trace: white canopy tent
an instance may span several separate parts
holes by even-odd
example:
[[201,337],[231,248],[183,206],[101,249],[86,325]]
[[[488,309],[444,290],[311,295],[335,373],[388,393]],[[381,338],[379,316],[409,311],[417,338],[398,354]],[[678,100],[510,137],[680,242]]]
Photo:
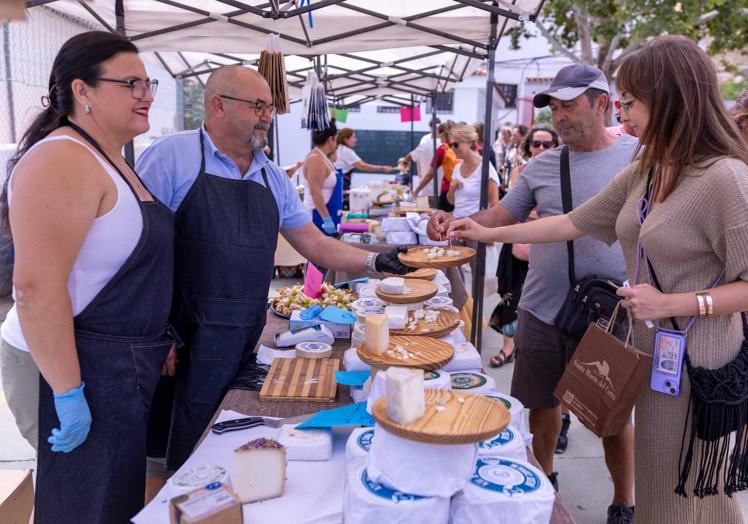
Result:
[[[197,77],[201,82],[216,68],[228,64],[255,65],[270,33],[280,34],[291,94],[298,94],[308,70],[315,69],[333,103],[343,106],[363,103],[380,98],[394,104],[409,105],[447,90],[488,60],[484,141],[491,144],[495,50],[505,30],[520,21],[534,21],[546,0],[349,0],[27,0],[26,7],[47,6],[66,15],[79,18],[130,38],[146,55],[151,53],[174,78]],[[485,268],[485,246],[480,243],[473,283],[474,306],[472,341],[481,349],[483,287]],[[481,208],[487,207],[488,155],[484,155],[482,181]]]

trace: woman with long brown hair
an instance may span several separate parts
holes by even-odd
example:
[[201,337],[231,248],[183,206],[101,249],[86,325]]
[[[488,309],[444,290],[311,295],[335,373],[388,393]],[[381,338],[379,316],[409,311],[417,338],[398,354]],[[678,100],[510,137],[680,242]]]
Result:
[[[587,234],[612,244],[618,238],[625,256],[631,287],[618,288],[623,304],[634,318],[634,346],[646,353],[655,353],[655,334],[675,333],[670,339],[683,341],[683,366],[677,364],[666,369],[682,371],[679,394],[676,374],[669,381],[673,391],[659,392],[658,372],[640,394],[635,409],[636,453],[636,519],[638,523],[743,522],[737,500],[726,496],[746,487],[746,426],[748,419],[748,340],[740,312],[748,309],[748,152],[737,127],[724,107],[713,62],[695,43],[681,36],[666,36],[655,39],[623,62],[616,79],[622,95],[622,108],[641,141],[641,157],[618,175],[604,191],[568,214],[508,227],[488,229],[468,219],[452,222],[449,229],[455,237],[486,241],[541,243],[567,241]],[[732,450],[730,437],[737,429]]]

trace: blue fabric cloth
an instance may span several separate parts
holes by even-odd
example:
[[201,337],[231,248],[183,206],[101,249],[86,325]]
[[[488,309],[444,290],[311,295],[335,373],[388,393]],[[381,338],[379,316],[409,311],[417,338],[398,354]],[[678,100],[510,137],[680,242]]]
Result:
[[[199,136],[199,129],[176,133],[158,139],[141,154],[136,165],[136,170],[147,187],[156,197],[173,211],[177,210],[196,179],[200,168],[201,156]],[[303,226],[310,221],[309,214],[304,208],[296,190],[286,173],[269,159],[262,151],[255,152],[251,166],[243,179],[238,167],[228,156],[217,150],[203,124],[205,139],[205,150],[206,172],[214,176],[230,179],[251,181],[264,185],[260,170],[265,166],[271,191],[277,203],[280,219],[280,229],[291,229]]]

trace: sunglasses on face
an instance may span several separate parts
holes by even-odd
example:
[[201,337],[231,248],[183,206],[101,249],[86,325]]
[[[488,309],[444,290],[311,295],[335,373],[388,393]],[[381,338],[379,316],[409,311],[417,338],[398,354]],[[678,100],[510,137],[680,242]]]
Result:
[[450,145],[451,148],[454,149],[458,149],[460,144],[459,142],[452,142]]
[[554,142],[552,141],[546,141],[532,140],[528,143],[533,147],[536,148],[540,148],[541,146],[546,149],[550,149],[555,147],[556,146]]

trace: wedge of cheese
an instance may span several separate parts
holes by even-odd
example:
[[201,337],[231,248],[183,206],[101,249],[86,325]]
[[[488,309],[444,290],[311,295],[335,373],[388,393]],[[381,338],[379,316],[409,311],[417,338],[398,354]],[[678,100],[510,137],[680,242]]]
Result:
[[403,294],[405,290],[405,280],[400,277],[390,277],[383,279],[379,285],[379,289],[384,293],[395,295]]
[[408,310],[406,306],[385,306],[385,315],[388,317],[389,329],[405,329],[408,319]]
[[264,438],[258,438],[234,450],[233,467],[231,477],[234,490],[243,504],[282,496],[284,492],[286,475],[286,449],[276,441]]
[[370,352],[379,355],[383,354],[388,348],[389,344],[389,327],[387,314],[376,314],[374,315],[367,315],[365,318],[365,331],[364,336],[366,349]]
[[423,416],[425,411],[424,376],[423,370],[397,367],[391,367],[386,370],[386,385],[387,415],[394,422],[401,424],[410,424]]

